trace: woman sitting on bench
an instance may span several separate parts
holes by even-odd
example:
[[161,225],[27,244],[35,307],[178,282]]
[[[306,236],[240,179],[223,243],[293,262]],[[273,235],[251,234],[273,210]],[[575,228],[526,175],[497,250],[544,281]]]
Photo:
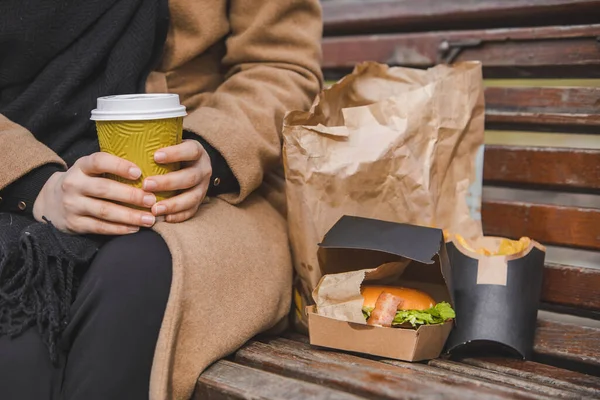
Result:
[[[76,399],[189,399],[198,376],[209,364],[231,352],[254,335],[284,322],[289,308],[292,269],[287,240],[280,151],[280,128],[286,110],[307,108],[321,87],[320,58],[321,22],[319,0],[215,0],[207,2],[184,0],[75,0],[64,2],[53,0],[3,0],[0,5],[0,253],[0,398],[9,400]],[[187,109],[183,143],[154,153],[156,163],[183,161],[183,170],[146,179],[141,190],[103,177],[108,173],[135,180],[142,174],[137,165],[100,151],[90,113],[100,96],[147,92],[176,92]],[[156,202],[155,192],[181,190],[176,197]],[[133,209],[119,202],[149,210]]]

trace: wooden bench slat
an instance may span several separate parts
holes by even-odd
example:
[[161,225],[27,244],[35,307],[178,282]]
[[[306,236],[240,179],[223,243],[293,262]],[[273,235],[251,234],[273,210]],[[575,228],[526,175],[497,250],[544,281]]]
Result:
[[540,131],[572,133],[596,134],[600,125],[600,116],[589,114],[571,114],[553,113],[548,111],[542,112],[537,112],[532,110],[522,111],[508,111],[488,109],[485,114],[485,123],[486,129],[493,130],[517,130]]
[[[547,399],[547,395],[532,391],[532,390],[521,385],[513,386],[505,382],[500,383],[472,377],[464,374],[446,370],[429,365],[420,363],[411,363],[394,360],[384,359],[380,362],[411,370],[422,371],[430,375],[434,375],[446,377],[458,382],[474,383],[483,388],[489,388],[495,391],[501,391],[514,398]],[[543,393],[547,392],[547,388],[544,388]]]
[[539,355],[553,357],[590,365],[600,367],[600,329],[591,327],[580,326],[553,321],[541,318],[538,319],[534,347],[534,352]]
[[518,238],[522,236],[528,236],[544,244],[550,244],[595,249],[600,249],[600,209],[579,208],[527,203],[514,202],[484,201],[482,208],[482,217],[485,235]]
[[[516,111],[558,114],[567,117],[573,115],[578,118],[587,117],[597,118],[600,111],[600,87],[486,87],[485,93],[486,108],[493,110]],[[597,119],[591,119],[582,122],[592,124],[598,124]]]
[[578,0],[513,0],[491,1],[455,0],[441,2],[437,0],[402,1],[384,1],[354,2],[330,0],[322,3],[325,34],[363,33],[411,30],[437,30],[449,28],[463,29],[476,27],[509,26],[526,26],[558,22],[563,23],[586,20],[592,21],[600,6],[600,1]]
[[600,311],[600,269],[596,269],[546,263],[543,276],[542,294],[541,299],[543,302],[570,307],[581,308],[593,311]]
[[257,399],[288,400],[302,400],[309,399],[328,400],[332,399],[339,400],[359,400],[361,397],[331,389],[318,385],[296,380],[223,360],[212,365],[199,377],[193,399],[198,400],[225,400],[236,399],[253,400]]
[[600,150],[590,150],[559,148],[487,145],[485,150],[484,165],[484,181],[489,184],[519,184],[551,186],[563,189],[591,189],[596,190],[600,189]]
[[556,126],[565,125],[581,125],[600,126],[600,115],[588,114],[578,114],[558,113],[547,111],[541,112],[532,110],[514,111],[508,111],[492,109],[486,110],[486,123],[493,128],[496,124],[502,124],[506,125],[511,124],[528,125],[526,124],[537,125],[552,125]]
[[491,30],[436,32],[345,37],[325,37],[322,42],[323,50],[323,70],[346,71],[351,69],[358,63],[369,61],[412,67],[430,67],[445,60],[439,50],[443,42],[457,42],[469,40],[482,40],[481,45],[465,46],[453,61],[480,60],[484,66],[484,73],[490,76],[491,69],[486,72],[485,68],[494,67],[504,71],[498,76],[530,76],[527,68],[534,68],[541,77],[543,67],[555,75],[558,67],[562,67],[562,71],[558,76],[575,76],[595,77],[600,76],[600,51],[595,37],[600,36],[600,25],[586,25],[582,26],[502,29]]
[[391,399],[444,397],[450,399],[479,399],[482,395],[491,399],[514,398],[500,390],[496,391],[479,386],[476,382],[470,383],[453,381],[450,377],[438,376],[417,371],[406,370],[372,360],[333,351],[320,350],[305,344],[284,339],[276,339],[263,342],[252,342],[240,349],[235,356],[236,362],[256,368],[350,392],[368,398]]
[[526,361],[507,358],[467,358],[460,361],[464,363],[500,373],[519,377],[527,380],[570,390],[576,390],[600,398],[600,377],[596,377],[551,366],[530,361]]
[[440,359],[429,360],[428,365],[445,370],[470,376],[479,379],[484,379],[488,381],[506,384],[534,391],[550,398],[575,399],[581,398],[581,391],[571,390],[549,386],[512,376],[486,370],[481,368],[468,365],[453,361]]
[[600,87],[489,87],[485,89],[486,113],[486,125],[487,129],[514,130],[523,130],[530,131],[534,130],[568,132],[576,132],[597,134],[600,123]]

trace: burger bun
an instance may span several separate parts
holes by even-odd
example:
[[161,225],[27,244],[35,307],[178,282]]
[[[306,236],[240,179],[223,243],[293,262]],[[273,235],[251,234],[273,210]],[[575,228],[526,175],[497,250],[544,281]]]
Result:
[[370,286],[366,285],[361,287],[361,294],[364,299],[363,307],[374,308],[377,300],[379,296],[382,292],[386,292],[398,297],[403,300],[398,307],[398,310],[425,310],[435,306],[436,302],[431,296],[424,292],[416,289],[393,286]]

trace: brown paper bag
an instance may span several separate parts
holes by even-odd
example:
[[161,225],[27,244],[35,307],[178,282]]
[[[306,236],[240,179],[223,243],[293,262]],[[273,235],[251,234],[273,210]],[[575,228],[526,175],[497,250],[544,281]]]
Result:
[[408,264],[408,259],[403,261],[387,263],[376,268],[333,274],[323,276],[312,293],[312,298],[317,307],[319,315],[344,321],[366,324],[362,309],[364,300],[361,294],[361,287],[363,283],[373,280],[377,281],[384,278],[397,276],[402,274]]
[[480,212],[484,129],[484,103],[481,64],[477,62],[465,62],[450,66],[441,65],[427,70],[394,68],[374,63],[360,64],[352,73],[321,93],[309,112],[291,112],[285,117],[283,132],[289,231],[297,278],[295,298],[296,316],[305,323],[304,306],[313,304],[310,295],[322,276],[317,257],[318,244],[326,233],[341,216],[350,215],[431,226],[462,234],[467,240],[482,237]]

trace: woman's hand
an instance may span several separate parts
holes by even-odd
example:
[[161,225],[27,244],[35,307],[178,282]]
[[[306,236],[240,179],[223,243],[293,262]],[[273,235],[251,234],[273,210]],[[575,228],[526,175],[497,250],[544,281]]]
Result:
[[157,203],[152,207],[152,211],[155,216],[160,216],[164,215],[167,222],[182,222],[194,216],[206,195],[212,173],[210,158],[202,145],[194,140],[185,140],[180,144],[159,150],[154,154],[154,158],[157,163],[162,164],[177,162],[182,162],[182,169],[164,175],[149,177],[144,182],[143,189],[149,192],[178,191],[183,189],[181,193],[169,199],[163,200]]
[[135,164],[110,154],[101,152],[80,158],[68,171],[54,173],[43,187],[34,204],[33,213],[36,220],[41,221],[45,217],[60,230],[65,232],[85,234],[122,235],[136,232],[142,227],[151,227],[155,221],[154,215],[147,211],[136,210],[123,205],[116,204],[112,201],[148,208],[156,203],[156,195],[101,176],[105,173],[113,174],[129,180],[137,180],[141,175],[141,171]]

